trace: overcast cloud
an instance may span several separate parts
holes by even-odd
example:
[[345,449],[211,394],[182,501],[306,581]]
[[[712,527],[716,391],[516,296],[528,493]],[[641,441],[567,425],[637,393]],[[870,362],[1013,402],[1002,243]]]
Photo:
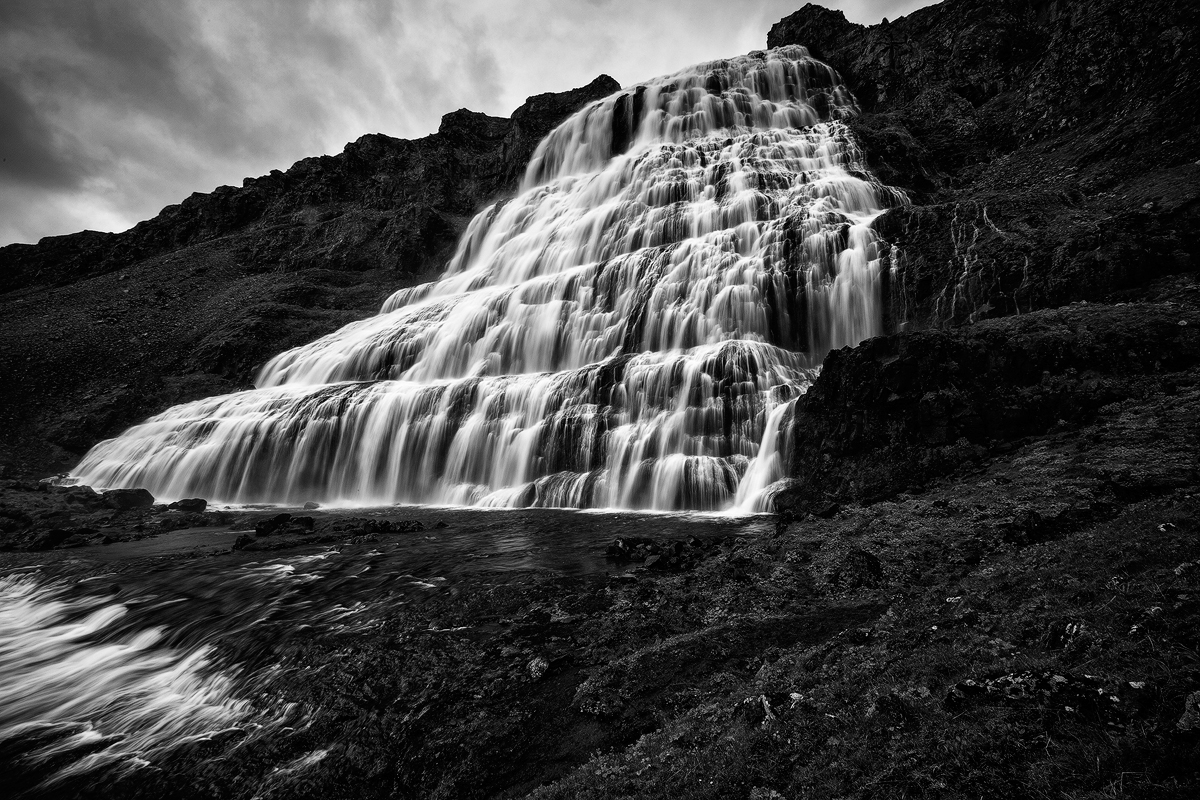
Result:
[[[605,72],[625,86],[698,62],[763,48],[769,25],[802,6],[806,0],[341,0],[1,0],[0,5],[0,245],[87,229],[120,231],[193,193],[286,167],[306,156],[340,152],[346,143],[372,131],[410,139],[436,131],[441,115],[462,107],[506,117],[530,95],[579,87]],[[928,5],[932,0],[823,0],[856,22],[873,23]]]

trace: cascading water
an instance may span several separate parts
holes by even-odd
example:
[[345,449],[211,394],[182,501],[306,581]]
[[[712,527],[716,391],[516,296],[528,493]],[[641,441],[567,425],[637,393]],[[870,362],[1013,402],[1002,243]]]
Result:
[[78,481],[99,487],[143,486],[165,497],[200,496],[228,502],[438,503],[495,506],[543,506],[754,510],[785,468],[780,446],[791,401],[806,389],[826,352],[881,332],[880,265],[871,220],[904,197],[869,176],[843,120],[856,109],[833,71],[794,46],[706,64],[611,95],[580,110],[538,145],[518,196],[485,209],[473,220],[441,279],[391,296],[378,315],[273,358],[259,374],[258,389],[178,406],[92,449],[74,472]]
[[64,585],[45,584],[30,576],[0,576],[0,714],[0,751],[8,758],[20,757],[25,766],[44,764],[57,779],[110,765],[131,770],[170,750],[224,732],[251,716],[251,704],[232,695],[233,678],[211,667],[209,646],[197,646],[189,651],[164,645],[166,632],[161,626],[120,632],[121,619],[130,611],[128,605],[98,597],[67,597]]

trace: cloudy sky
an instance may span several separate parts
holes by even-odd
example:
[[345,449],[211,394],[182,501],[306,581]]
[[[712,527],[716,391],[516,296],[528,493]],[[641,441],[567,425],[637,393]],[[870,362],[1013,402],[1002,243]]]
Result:
[[[312,155],[340,152],[345,143],[371,131],[410,139],[436,131],[441,115],[462,107],[506,117],[531,94],[574,88],[605,72],[626,86],[698,62],[763,48],[771,24],[805,4],[801,0],[0,0],[0,245],[82,230],[120,231],[197,191],[207,192]],[[929,4],[933,0],[821,0],[856,22],[873,24]]]

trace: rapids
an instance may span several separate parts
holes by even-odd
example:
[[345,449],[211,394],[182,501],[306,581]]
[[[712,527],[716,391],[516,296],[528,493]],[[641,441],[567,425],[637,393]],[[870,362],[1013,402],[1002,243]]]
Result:
[[[293,695],[310,680],[318,686],[334,678],[312,674],[306,647],[369,640],[382,625],[452,586],[501,580],[502,575],[585,576],[615,569],[603,552],[613,537],[763,537],[774,527],[768,518],[533,510],[423,509],[408,518],[423,523],[425,533],[385,537],[328,548],[317,544],[271,554],[229,551],[237,533],[206,528],[87,549],[10,555],[0,568],[0,789],[1,796],[71,797],[81,783],[129,776],[137,782],[205,752],[217,763],[247,744],[279,741],[306,729],[316,708]],[[282,769],[263,768],[265,780],[281,777]],[[129,796],[118,788],[109,797]]]
[[831,69],[792,46],[697,66],[620,92],[582,108],[537,147],[517,196],[486,208],[471,222],[440,279],[393,295],[377,315],[275,357],[262,368],[254,390],[177,406],[90,450],[72,478],[98,488],[145,487],[159,497],[199,496],[231,503],[426,504],[750,511],[760,509],[786,470],[789,408],[811,382],[826,352],[882,332],[882,264],[871,220],[905,197],[871,177],[844,121],[857,109]]

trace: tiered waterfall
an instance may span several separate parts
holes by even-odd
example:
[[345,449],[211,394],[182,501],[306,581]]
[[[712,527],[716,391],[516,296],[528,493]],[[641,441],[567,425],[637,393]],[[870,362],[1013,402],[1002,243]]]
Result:
[[881,332],[881,265],[871,220],[904,197],[871,178],[844,122],[856,109],[834,73],[797,46],[702,65],[616,93],[582,109],[539,144],[517,196],[480,212],[439,280],[393,294],[378,314],[276,357],[263,367],[254,390],[177,406],[94,448],[74,471],[78,481],[99,487],[145,487],[162,497],[198,496],[229,502],[610,507],[660,509],[756,509],[784,470],[788,409],[809,384],[825,353]]

